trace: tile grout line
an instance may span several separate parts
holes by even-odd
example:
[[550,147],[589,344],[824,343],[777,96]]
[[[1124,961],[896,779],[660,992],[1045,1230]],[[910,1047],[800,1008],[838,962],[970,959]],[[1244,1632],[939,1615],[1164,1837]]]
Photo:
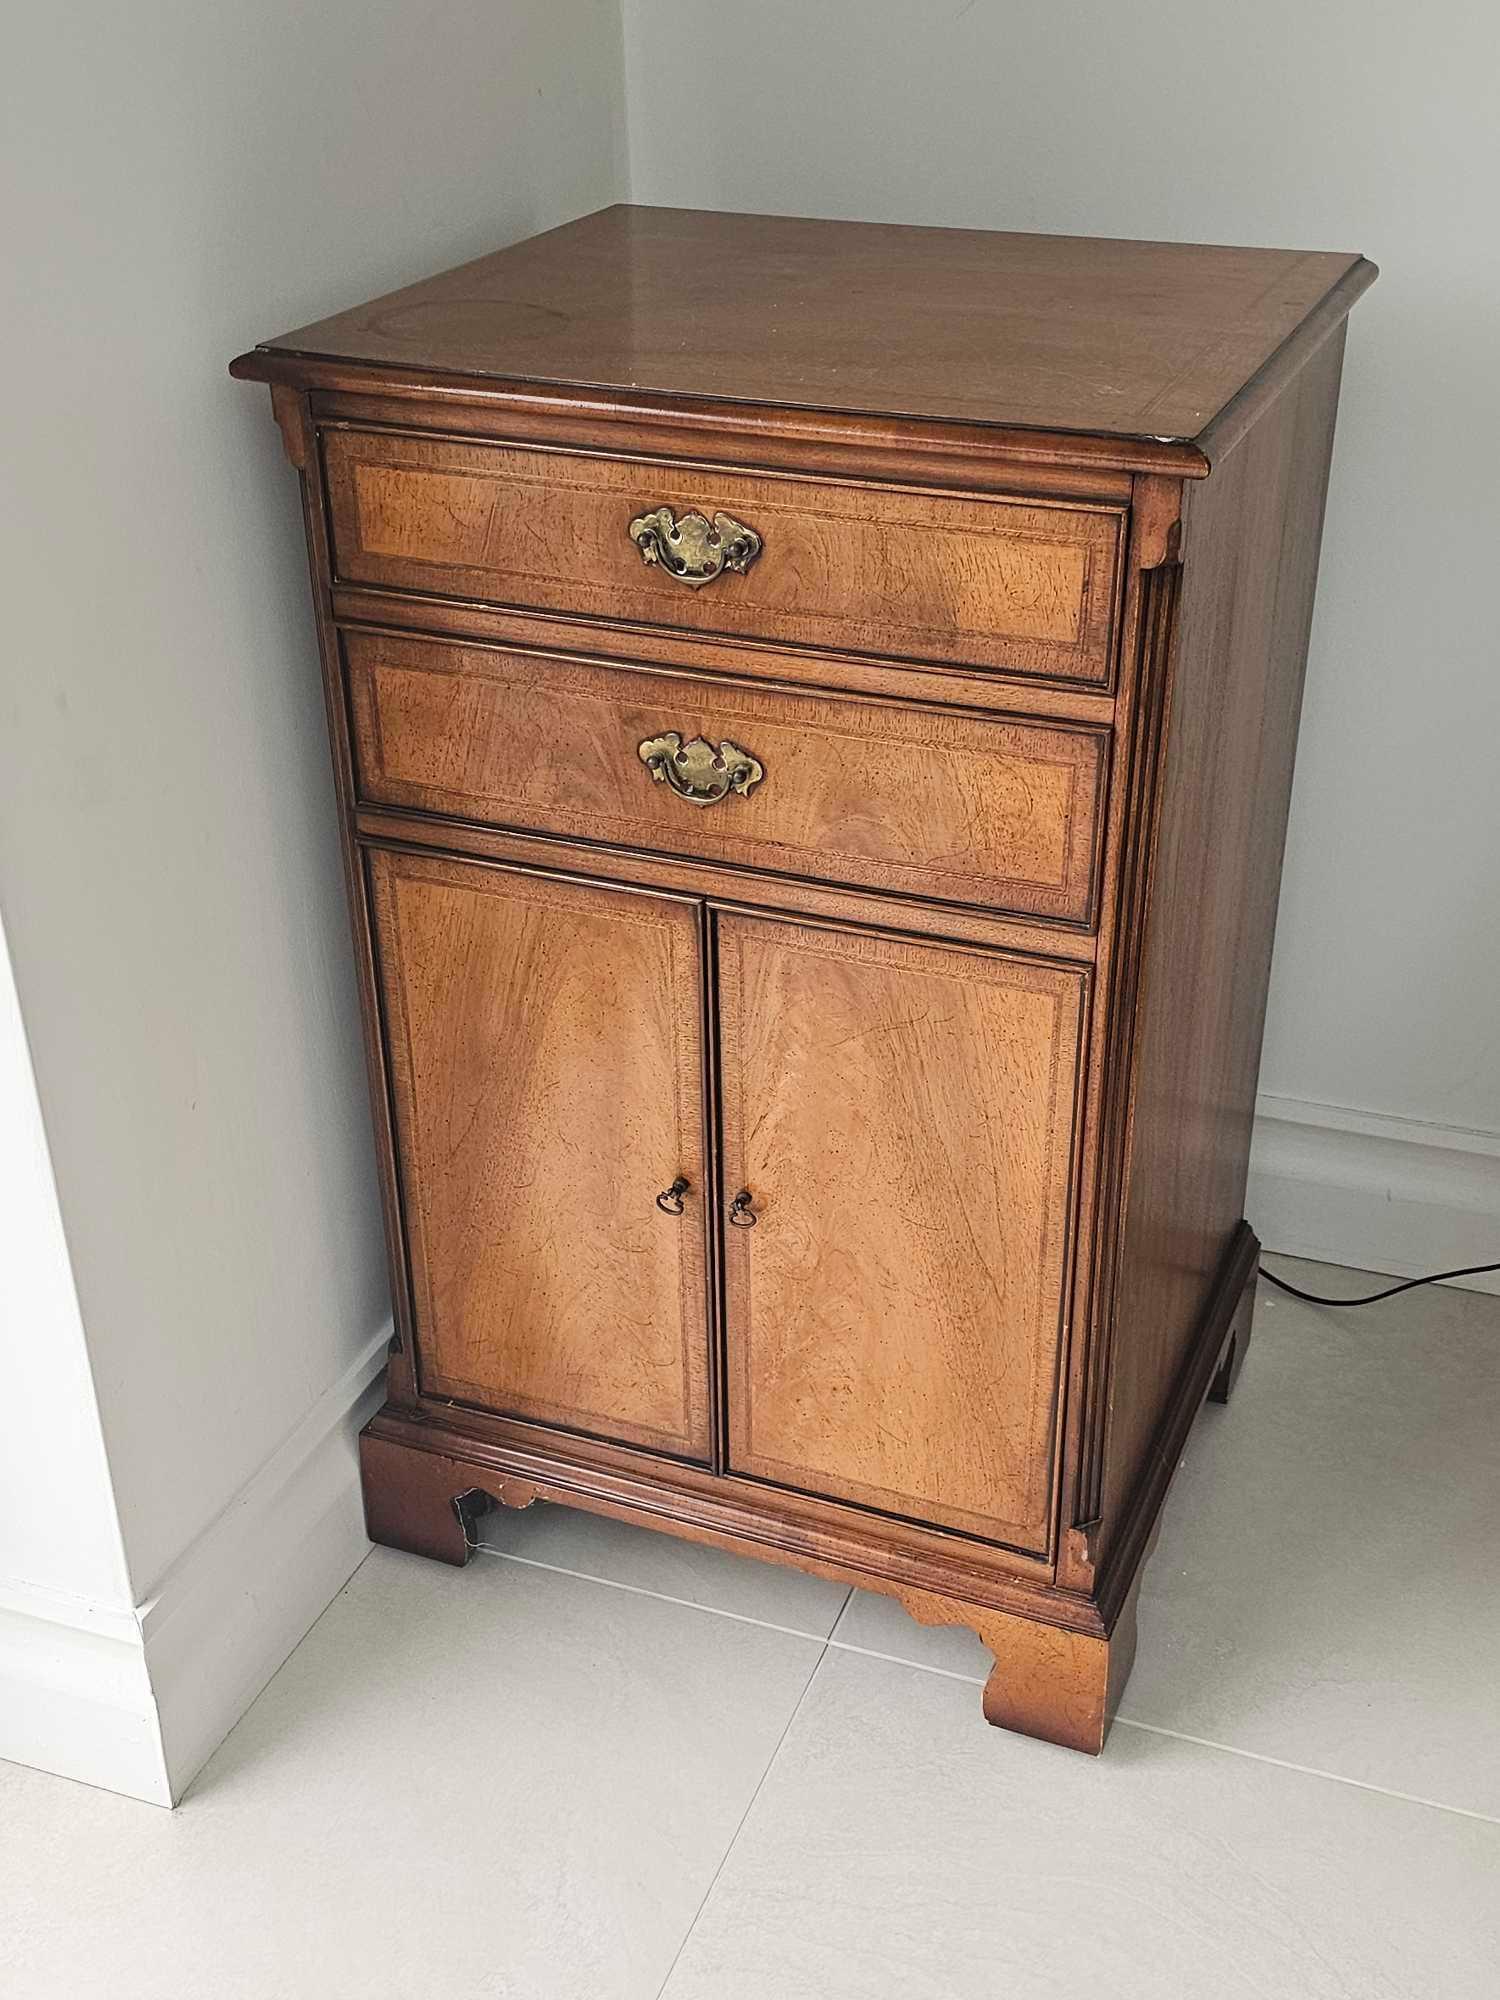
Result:
[[827,1635],[769,1621],[698,1600],[688,1599],[639,1585],[492,1548],[484,1543],[471,1543],[473,1551],[480,1554],[660,1601],[728,1620],[745,1623],[788,1636],[803,1638],[826,1647],[906,1667],[976,1687],[983,1687],[985,1676],[975,1676],[894,1655],[836,1638],[837,1629],[855,1591],[850,1586]]
[[1478,1821],[1483,1824],[1500,1825],[1500,1816],[1457,1805],[1448,1804],[1416,1794],[1260,1752],[1117,1715],[1114,1726],[1134,1729],[1268,1765],[1418,1806],[1425,1809]]
[[[696,1928],[779,1756],[829,1650],[829,1640],[824,1640],[817,1658],[753,1790],[673,1956],[654,2000],[662,2000],[685,1950]],[[850,1589],[834,1621],[835,1626],[853,1593]]]
[[826,1646],[829,1642],[827,1635],[775,1623],[754,1616],[615,1579],[501,1551],[480,1543],[472,1545],[477,1553],[556,1574],[668,1603],[695,1611],[803,1639]]
[[[473,1545],[477,1553],[593,1583],[820,1644],[822,1650],[812,1672],[816,1673],[829,1649],[845,1652],[976,1687],[984,1686],[984,1678],[856,1645],[833,1636],[854,1592],[850,1589],[826,1637],[719,1607],[495,1549],[481,1543]],[[1304,1775],[1486,1824],[1500,1825],[1500,1816],[1459,1806],[1260,1752],[1117,1715],[1116,1724]]]
[[917,1662],[871,1648],[830,1637],[829,1645],[835,1649],[886,1663],[913,1667],[922,1672],[949,1679],[970,1687],[983,1688],[987,1676],[976,1676],[926,1663]]

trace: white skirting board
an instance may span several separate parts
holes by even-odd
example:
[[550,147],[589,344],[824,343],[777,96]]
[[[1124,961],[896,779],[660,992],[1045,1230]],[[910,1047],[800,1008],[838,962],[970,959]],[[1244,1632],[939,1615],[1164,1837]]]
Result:
[[[1263,1093],[1257,1107],[1245,1212],[1266,1250],[1403,1278],[1446,1269],[1500,1260],[1500,1134],[1442,1127]],[[1500,1272],[1460,1281],[1465,1288],[1500,1294]]]
[[172,1565],[147,1600],[125,1613],[23,1587],[0,1588],[0,1756],[162,1805],[172,1804],[368,1553],[358,1478],[356,1435],[379,1402],[390,1329],[387,1324],[224,1510]]
[[172,1802],[156,1705],[148,1677],[139,1620],[131,1609],[115,1610],[31,1585],[0,1585],[0,1757],[164,1806]]
[[219,1517],[177,1560],[139,1611],[148,1672],[157,1705],[172,1795],[175,1800],[368,1553],[357,1463],[357,1433],[378,1405],[391,1329],[386,1326]]

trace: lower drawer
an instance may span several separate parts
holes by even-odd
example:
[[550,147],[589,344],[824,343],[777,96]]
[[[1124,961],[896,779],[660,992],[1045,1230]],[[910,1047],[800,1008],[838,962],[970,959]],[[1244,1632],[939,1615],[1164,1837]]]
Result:
[[1088,925],[1093,922],[1109,731],[1098,726],[997,718],[948,709],[798,693],[726,680],[575,663],[497,648],[351,630],[343,638],[359,792],[365,801],[623,846],[688,855],[793,876]]

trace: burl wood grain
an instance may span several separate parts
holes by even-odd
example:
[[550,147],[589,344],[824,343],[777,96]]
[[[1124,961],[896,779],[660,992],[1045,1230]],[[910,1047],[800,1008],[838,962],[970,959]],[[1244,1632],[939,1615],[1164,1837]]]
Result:
[[[709,859],[932,899],[1087,923],[1092,916],[1107,731],[1006,721],[904,705],[810,696],[717,680],[682,678],[569,663],[516,652],[351,631],[344,638],[360,793],[365,800]],[[668,729],[715,743],[728,739],[760,760],[766,775],[752,790],[703,808],[681,800],[640,762],[638,745]]]
[[1009,958],[723,914],[717,920],[723,1078],[724,1197],[749,1189],[758,1223],[725,1231],[730,1469],[1039,1551],[1046,1548],[1083,974]]
[[[1013,503],[735,471],[332,428],[322,434],[337,570],[340,578],[515,605],[847,650],[1030,671],[1088,685],[1108,680],[1122,514],[1117,508]],[[698,589],[687,588],[658,565],[647,566],[627,533],[631,519],[665,505],[678,514],[727,512],[760,534],[763,550],[744,576],[727,571]]]
[[[423,1392],[700,1459],[709,1451],[697,919],[691,903],[424,856],[373,851],[369,864],[412,1271]],[[663,1214],[653,1199],[681,1173],[692,1182],[683,1215]]]

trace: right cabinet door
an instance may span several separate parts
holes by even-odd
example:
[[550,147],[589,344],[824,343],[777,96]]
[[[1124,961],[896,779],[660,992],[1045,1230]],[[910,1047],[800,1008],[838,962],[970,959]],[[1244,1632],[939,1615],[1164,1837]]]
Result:
[[1085,975],[1073,967],[771,919],[722,914],[717,918],[724,1162],[728,1446],[731,1471],[1043,1554],[1049,1535]]

